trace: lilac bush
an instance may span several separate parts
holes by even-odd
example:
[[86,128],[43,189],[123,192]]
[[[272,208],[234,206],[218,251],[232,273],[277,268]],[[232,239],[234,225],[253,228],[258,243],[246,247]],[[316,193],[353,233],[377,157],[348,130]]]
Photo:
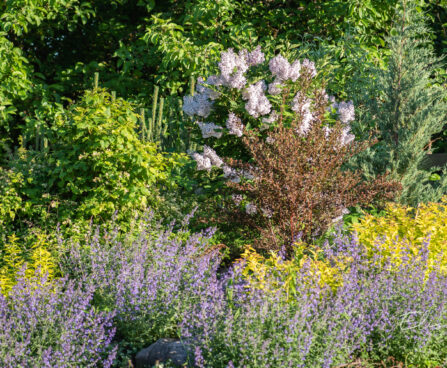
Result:
[[447,362],[446,336],[447,330],[447,277],[434,270],[427,274],[428,268],[426,254],[422,253],[417,261],[405,262],[398,266],[380,262],[374,267],[356,240],[340,237],[335,240],[335,247],[327,247],[327,256],[341,255],[351,260],[349,271],[344,274],[343,284],[335,291],[328,287],[321,287],[306,265],[297,273],[289,276],[296,279],[296,298],[287,301],[286,291],[282,289],[272,292],[272,287],[261,290],[248,289],[241,275],[241,265],[237,266],[223,279],[216,281],[213,293],[201,296],[201,302],[194,306],[185,317],[182,324],[183,335],[194,341],[196,365],[200,367],[329,367],[349,363],[361,355],[376,359],[385,359],[390,356],[420,367],[428,362],[444,366]]
[[116,233],[100,235],[99,229],[93,234],[87,246],[76,244],[66,244],[62,270],[73,278],[86,280],[88,287],[95,288],[95,301],[102,308],[107,308],[116,311],[115,321],[118,336],[138,347],[151,343],[161,337],[178,337],[178,324],[186,310],[196,303],[198,297],[213,292],[210,286],[214,285],[220,260],[217,248],[212,248],[209,241],[215,231],[211,229],[192,235],[185,228],[174,232],[172,224],[166,231],[159,226],[154,226],[151,218],[142,222],[137,236],[120,241]]
[[29,367],[55,368],[84,367],[111,367],[117,351],[111,344],[115,331],[112,325],[113,313],[97,311],[91,304],[93,295],[92,290],[82,290],[77,283],[69,281],[65,278],[50,282],[42,275],[34,278],[20,278],[6,298],[0,293],[0,366],[4,368]]

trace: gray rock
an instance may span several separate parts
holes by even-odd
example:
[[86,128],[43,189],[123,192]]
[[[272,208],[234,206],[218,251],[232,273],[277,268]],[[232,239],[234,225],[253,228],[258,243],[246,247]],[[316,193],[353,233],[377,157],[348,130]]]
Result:
[[166,362],[170,360],[176,367],[183,367],[187,363],[188,353],[186,346],[178,339],[168,338],[162,338],[153,344],[137,353],[135,360],[136,362],[136,368],[151,368],[157,364]]

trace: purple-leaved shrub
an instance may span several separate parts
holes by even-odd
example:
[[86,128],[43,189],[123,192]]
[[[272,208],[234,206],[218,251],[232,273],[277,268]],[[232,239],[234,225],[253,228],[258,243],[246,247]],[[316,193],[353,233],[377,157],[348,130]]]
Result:
[[64,278],[49,282],[46,277],[39,274],[34,278],[25,278],[23,269],[22,275],[6,297],[0,293],[0,366],[4,368],[14,368],[19,367],[30,368],[39,367],[44,368],[95,367],[110,368],[116,355],[116,349],[111,343],[115,330],[112,326],[114,312],[99,312],[92,305],[93,291],[89,288],[83,290],[77,283]]
[[[212,294],[200,296],[201,302],[195,305],[183,319],[182,333],[195,343],[195,358],[197,367],[299,367],[312,368],[331,367],[349,363],[360,356],[367,356],[371,359],[385,359],[390,356],[418,367],[428,363],[443,366],[447,363],[446,335],[447,329],[447,278],[433,269],[428,273],[427,257],[424,253],[416,260],[410,258],[398,265],[385,264],[381,267],[373,267],[367,255],[355,240],[339,236],[335,241],[335,247],[326,249],[327,255],[348,257],[351,261],[349,270],[344,272],[342,285],[335,290],[321,285],[306,263],[296,274],[287,276],[295,278],[296,294],[292,301],[284,288],[249,289],[241,274],[242,265],[236,265],[226,277],[217,281]],[[266,279],[277,284],[283,279],[273,280]]]

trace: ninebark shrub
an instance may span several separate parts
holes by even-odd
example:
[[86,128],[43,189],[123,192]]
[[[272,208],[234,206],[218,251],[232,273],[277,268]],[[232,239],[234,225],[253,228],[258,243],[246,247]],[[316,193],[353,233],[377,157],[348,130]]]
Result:
[[[348,207],[370,203],[374,200],[391,199],[400,185],[386,180],[386,175],[378,176],[375,180],[368,182],[362,181],[360,171],[343,170],[343,165],[352,157],[370,146],[373,140],[360,142],[353,140],[349,143],[344,140],[345,134],[343,122],[338,121],[330,128],[324,125],[327,101],[321,91],[315,94],[313,118],[305,137],[300,132],[303,127],[303,118],[298,114],[288,120],[284,113],[280,113],[280,124],[269,131],[265,140],[258,129],[250,130],[241,139],[256,166],[250,169],[250,165],[240,160],[229,159],[230,166],[252,172],[254,179],[236,183],[229,181],[227,185],[244,194],[251,204],[252,212],[256,209],[256,217],[235,207],[237,213],[258,228],[262,234],[256,246],[264,248],[280,248],[285,244],[290,244],[300,235],[305,241],[327,229],[336,218],[343,215]],[[287,101],[287,90],[283,98]]]

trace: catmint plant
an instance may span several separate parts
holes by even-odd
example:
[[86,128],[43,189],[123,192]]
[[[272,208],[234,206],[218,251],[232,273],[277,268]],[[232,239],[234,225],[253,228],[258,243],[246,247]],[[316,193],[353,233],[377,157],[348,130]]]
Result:
[[[203,153],[191,152],[199,170],[220,172],[230,191],[228,198],[233,194],[243,195],[243,200],[237,204],[229,200],[224,210],[228,217],[240,223],[246,223],[259,230],[260,236],[255,244],[258,248],[279,249],[285,244],[290,247],[299,232],[307,242],[326,231],[337,218],[349,207],[392,198],[399,188],[398,183],[386,181],[386,174],[367,182],[363,181],[361,173],[347,170],[346,165],[350,159],[370,146],[373,141],[357,141],[349,126],[356,119],[353,102],[336,102],[335,97],[327,95],[324,81],[319,78],[315,63],[307,59],[291,61],[280,54],[267,61],[259,46],[254,51],[242,50],[237,53],[232,49],[223,52],[218,66],[220,74],[209,77],[205,82],[200,78],[195,96],[186,96],[184,111],[194,119],[202,134],[205,144]],[[202,111],[207,110],[207,123],[201,122]],[[203,101],[203,106],[194,108],[195,101]]]
[[[197,293],[205,295],[209,292],[209,284],[216,276],[220,258],[216,247],[211,247],[209,241],[215,230],[211,229],[195,234],[189,234],[185,227],[175,232],[173,223],[167,230],[154,225],[150,217],[140,221],[140,228],[132,238],[121,240],[113,233],[100,234],[99,228],[93,232],[87,247],[71,243],[63,245],[66,253],[62,263],[62,270],[73,278],[86,280],[86,285],[95,290],[95,300],[100,307],[116,311],[115,323],[117,327],[117,334],[133,345],[140,348],[153,342],[162,337],[178,337],[177,325],[182,319],[183,312],[195,304]],[[187,216],[184,227],[188,220]]]
[[49,368],[58,367],[62,368],[77,367],[111,367],[116,354],[116,349],[111,342],[116,330],[112,326],[114,312],[98,312],[92,305],[93,292],[92,288],[84,288],[78,283],[64,278],[49,282],[45,276],[37,272],[35,278],[24,278],[24,269],[21,276],[6,298],[0,292],[0,366],[6,368],[24,367],[29,368],[36,367]]
[[391,356],[410,365],[423,366],[429,360],[435,365],[444,366],[447,362],[447,352],[445,348],[447,325],[447,277],[431,267],[427,262],[427,244],[417,257],[408,252],[406,262],[396,265],[382,262],[378,258],[372,267],[370,257],[356,239],[339,235],[334,240],[334,244],[325,246],[326,258],[339,257],[349,261],[349,268],[342,271],[342,284],[334,290],[328,286],[322,286],[306,261],[299,269],[288,275],[281,275],[281,279],[290,278],[294,279],[295,291],[292,296],[283,288],[272,285],[281,285],[278,278],[282,271],[278,269],[264,275],[265,288],[248,288],[249,276],[242,276],[243,264],[236,264],[224,278],[217,280],[212,293],[201,296],[182,323],[182,332],[195,346],[195,362],[197,367],[295,367],[316,368],[348,365],[360,357],[381,361]]

